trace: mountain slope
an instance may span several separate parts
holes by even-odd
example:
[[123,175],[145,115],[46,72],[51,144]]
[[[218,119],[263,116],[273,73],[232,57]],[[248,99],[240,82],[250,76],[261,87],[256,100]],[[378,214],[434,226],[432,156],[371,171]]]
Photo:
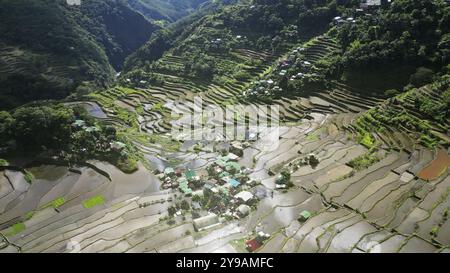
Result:
[[105,86],[113,80],[114,72],[112,65],[118,70],[124,58],[148,39],[154,30],[159,28],[145,20],[143,16],[132,10],[122,1],[85,0],[81,6],[70,6],[63,0],[56,1],[48,0],[0,0],[0,31],[2,35],[0,39],[0,83],[2,87],[0,93],[0,108],[11,108],[35,99],[59,99],[63,98],[75,90],[88,92],[86,87]]
[[75,18],[79,24],[91,34],[96,39],[99,44],[103,45],[105,51],[109,58],[111,63],[116,70],[120,70],[125,57],[130,54],[148,41],[153,32],[161,28],[149,22],[142,16],[133,10],[129,8],[125,1],[121,0],[108,1],[88,0],[78,7],[71,7],[70,11],[76,14]]
[[[196,76],[201,80],[211,80],[220,81],[219,77],[231,77],[243,64],[244,60],[237,58],[233,50],[242,49],[266,51],[270,54],[279,54],[299,40],[308,39],[323,32],[337,12],[335,1],[282,1],[278,2],[258,0],[259,1],[238,1],[234,4],[225,5],[213,13],[205,15],[197,20],[189,21],[174,26],[159,35],[165,38],[155,37],[126,60],[125,71],[141,69],[147,72],[158,71],[162,70],[174,75],[182,76],[188,74]],[[162,67],[160,63],[153,63],[163,55],[169,48],[171,54],[181,57],[181,67]],[[208,75],[203,74],[201,70],[208,71]],[[158,39],[164,42],[163,47]]]
[[128,0],[129,5],[134,9],[140,12],[150,20],[161,20],[169,22],[174,22],[179,19],[183,17],[188,15],[196,10],[202,4],[211,0]]
[[[336,26],[336,36],[343,49],[343,53],[332,61],[332,74],[342,77],[359,85],[376,85],[382,88],[400,88],[409,83],[417,87],[427,84],[431,81],[431,77],[424,81],[422,76],[439,72],[450,62],[450,52],[449,48],[450,36],[450,7],[447,1],[435,0],[431,1],[427,0],[396,0],[390,5],[381,9],[373,16],[365,16],[355,13],[355,22],[349,24],[341,23]],[[379,81],[381,77],[385,81]]]

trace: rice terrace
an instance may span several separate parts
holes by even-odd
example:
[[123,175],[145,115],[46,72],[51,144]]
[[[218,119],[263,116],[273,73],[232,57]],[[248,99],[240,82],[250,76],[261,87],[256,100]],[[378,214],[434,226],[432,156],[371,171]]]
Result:
[[[154,0],[122,1],[82,0],[80,5],[68,5],[67,1],[27,0],[0,0],[0,108],[0,253],[98,253],[372,253],[450,253],[450,156],[450,1],[400,0],[385,1],[315,0],[198,0],[167,1],[165,6]],[[24,21],[24,27],[15,27],[15,20]],[[185,128],[176,135],[173,128]],[[235,111],[224,114],[233,105]]]

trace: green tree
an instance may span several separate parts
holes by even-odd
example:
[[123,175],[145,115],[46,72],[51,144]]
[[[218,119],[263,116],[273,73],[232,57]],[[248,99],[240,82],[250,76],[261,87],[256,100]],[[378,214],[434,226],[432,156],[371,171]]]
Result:
[[171,216],[173,216],[176,212],[177,211],[175,207],[172,206],[168,208],[168,214]]
[[181,203],[180,207],[182,208],[180,209],[187,210],[185,211],[190,210],[190,204],[185,200],[184,199]]
[[8,140],[11,136],[11,129],[14,123],[15,123],[15,119],[7,112],[3,111],[0,111],[0,141],[4,142]]

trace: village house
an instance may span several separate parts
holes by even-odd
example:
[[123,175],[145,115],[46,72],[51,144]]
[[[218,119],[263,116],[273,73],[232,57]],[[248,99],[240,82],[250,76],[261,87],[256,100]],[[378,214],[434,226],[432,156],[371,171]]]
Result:
[[380,8],[381,7],[385,7],[392,3],[392,0],[362,0],[360,5],[360,9],[362,9],[367,12],[371,12],[376,10]]
[[193,220],[194,227],[197,232],[212,228],[218,225],[220,225],[219,217],[214,213],[210,213],[207,215]]
[[258,250],[262,245],[262,243],[255,239],[250,240],[246,241],[246,247],[249,252],[254,252]]
[[298,220],[301,222],[305,222],[306,221],[312,216],[311,212],[307,211],[309,210],[305,210],[301,212]]
[[229,153],[227,156],[230,161],[237,161],[239,158],[239,156],[233,153]]
[[201,210],[202,208],[199,202],[192,202],[191,205],[192,209],[195,210]]
[[200,176],[198,176],[196,171],[192,170],[189,170],[185,172],[185,176],[188,181],[198,181],[200,180]]
[[117,142],[110,143],[111,148],[116,151],[121,151],[126,148],[126,144],[122,143],[123,142],[119,142],[115,141]]
[[230,178],[231,174],[225,171],[224,171],[218,175],[219,181],[219,183],[223,184],[227,183]]
[[77,128],[83,128],[85,125],[86,124],[84,120],[76,120],[72,125]]
[[211,192],[215,192],[219,191],[217,189],[217,181],[215,180],[210,180],[204,183],[206,184],[203,185],[203,189],[206,190],[213,191]]
[[175,176],[175,170],[172,168],[169,167],[164,170],[164,175],[167,177],[171,177]]
[[241,166],[236,162],[231,161],[227,162],[225,166],[225,170],[230,173],[235,174],[239,173],[241,169]]
[[240,184],[240,182],[235,179],[230,179],[227,181],[227,185],[229,185],[233,188],[237,188]]
[[236,199],[241,203],[248,204],[254,197],[252,193],[248,191],[242,191],[240,192],[233,197]]
[[180,178],[179,178],[177,182],[178,182],[178,186],[181,192],[185,194],[186,195],[192,195],[193,191],[192,190],[189,186],[188,184],[188,180],[184,177]]
[[175,174],[177,177],[181,177],[184,171],[182,170],[184,169],[178,168],[175,170]]
[[258,250],[263,245],[266,240],[270,238],[270,234],[264,233],[263,231],[259,231],[256,237],[257,238],[251,239],[253,240],[246,241],[247,250],[250,252],[254,252]]
[[239,218],[243,218],[247,216],[248,216],[251,211],[251,209],[248,205],[242,204],[236,209],[236,216]]

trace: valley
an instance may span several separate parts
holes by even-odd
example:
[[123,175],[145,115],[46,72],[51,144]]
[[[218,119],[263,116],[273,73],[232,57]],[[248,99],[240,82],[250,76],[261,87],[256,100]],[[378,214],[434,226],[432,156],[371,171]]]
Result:
[[[286,6],[260,0],[225,6],[180,30],[175,26],[167,32],[170,42],[163,50],[151,39],[125,61],[124,69],[113,84],[105,88],[62,100],[62,106],[54,106],[70,130],[54,126],[56,132],[71,139],[66,143],[61,136],[54,141],[36,139],[37,145],[49,147],[31,154],[11,152],[11,145],[5,147],[0,159],[0,252],[47,253],[61,252],[192,253],[393,253],[448,253],[450,249],[448,211],[450,207],[449,146],[449,90],[448,62],[441,65],[431,80],[400,90],[394,90],[401,81],[393,83],[378,70],[380,84],[363,84],[347,75],[356,68],[344,66],[352,60],[340,59],[363,45],[349,47],[341,40],[348,27],[353,31],[384,12],[379,6],[358,17],[352,1],[336,9],[336,1],[313,1],[314,5],[306,7],[308,1],[285,1],[306,11],[289,22],[290,13],[282,15],[285,26],[272,30],[260,25],[252,32],[242,26],[255,18],[256,11],[285,12]],[[0,124],[10,124],[15,129],[28,117],[18,110],[0,116]],[[243,126],[244,139],[236,138],[235,132],[223,131],[205,132],[201,126]],[[263,117],[271,118],[271,126],[259,130],[246,125]],[[232,105],[238,107],[231,120],[224,120],[219,113]],[[289,32],[298,23],[302,28],[298,37],[290,38]],[[174,133],[174,126],[189,128],[187,135]],[[19,55],[12,49],[5,50],[0,58]],[[394,2],[387,13],[401,8]],[[6,125],[1,125],[0,132],[9,132]],[[235,19],[242,14],[248,14],[245,20]],[[83,138],[95,138],[94,144]],[[267,110],[267,104],[278,111]],[[200,116],[190,116],[200,110]],[[325,21],[317,26],[315,20]],[[413,5],[412,1],[398,1]],[[268,25],[275,25],[276,17]]]

